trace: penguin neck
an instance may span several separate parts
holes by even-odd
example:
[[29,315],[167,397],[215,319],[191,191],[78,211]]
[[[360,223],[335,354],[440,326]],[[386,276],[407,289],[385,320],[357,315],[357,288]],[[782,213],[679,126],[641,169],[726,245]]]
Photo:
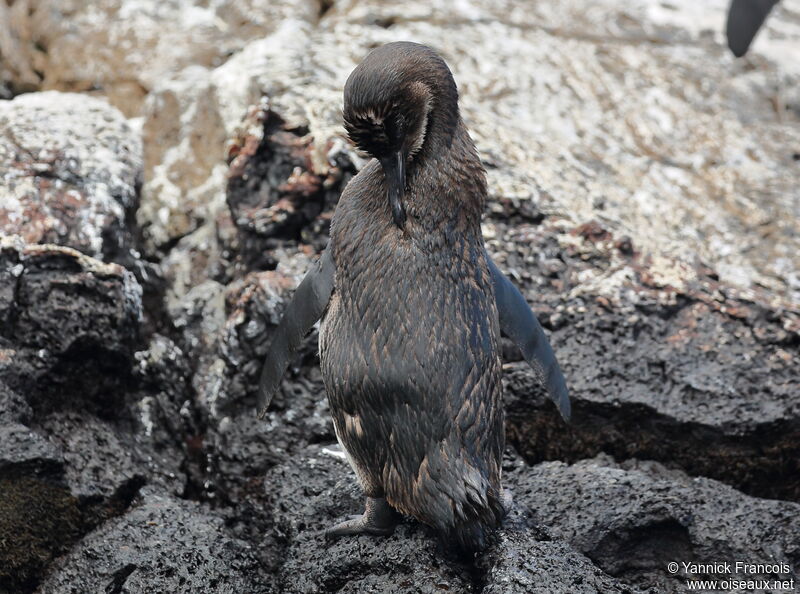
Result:
[[416,223],[429,233],[445,227],[457,226],[462,232],[480,235],[480,222],[485,203],[487,191],[485,173],[472,140],[459,116],[451,130],[446,130],[441,121],[434,120],[428,130],[425,141],[408,168],[406,190],[406,208]]

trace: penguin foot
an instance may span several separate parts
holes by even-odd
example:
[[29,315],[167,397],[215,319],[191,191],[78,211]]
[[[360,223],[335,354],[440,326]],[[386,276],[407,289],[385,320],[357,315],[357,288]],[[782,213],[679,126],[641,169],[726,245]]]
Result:
[[388,504],[384,498],[376,498],[368,497],[364,514],[360,515],[351,515],[348,520],[337,524],[326,530],[325,534],[326,538],[335,538],[348,535],[366,534],[380,536],[387,536],[393,533],[399,520],[399,514]]

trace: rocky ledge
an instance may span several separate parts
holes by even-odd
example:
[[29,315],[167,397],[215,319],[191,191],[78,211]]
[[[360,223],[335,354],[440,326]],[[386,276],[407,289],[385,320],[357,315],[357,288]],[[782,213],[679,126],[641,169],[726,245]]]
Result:
[[[699,6],[691,2],[487,3],[277,2],[99,2],[87,7],[51,1],[0,1],[0,451],[0,592],[548,592],[684,592],[687,578],[793,580],[800,578],[800,298],[797,189],[800,181],[800,10],[790,1],[779,4],[745,60],[729,57],[721,35],[726,1]],[[338,113],[345,77],[370,47],[398,38],[426,42],[444,53],[460,85],[462,111],[488,170],[490,197],[483,228],[489,251],[523,291],[547,330],[572,390],[574,419],[564,425],[511,344],[503,343],[508,443],[503,478],[515,497],[512,512],[486,552],[472,559],[453,557],[424,526],[406,519],[392,537],[325,541],[323,528],[360,509],[361,495],[333,435],[312,332],[262,422],[253,415],[258,370],[287,298],[327,240],[328,224],[342,188],[364,163],[344,140]],[[708,563],[752,563],[753,571],[709,570]]]

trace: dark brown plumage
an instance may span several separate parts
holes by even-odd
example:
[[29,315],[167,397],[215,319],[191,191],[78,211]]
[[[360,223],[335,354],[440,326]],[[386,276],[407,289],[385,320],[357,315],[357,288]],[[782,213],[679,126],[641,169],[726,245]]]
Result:
[[344,190],[332,221],[330,243],[321,261],[305,278],[276,333],[265,367],[259,404],[262,414],[299,340],[319,316],[321,366],[336,432],[367,496],[366,512],[330,529],[330,535],[392,532],[398,510],[436,528],[444,538],[469,551],[485,548],[488,533],[499,524],[504,514],[501,467],[504,444],[501,373],[498,342],[502,325],[537,371],[566,418],[570,414],[566,385],[544,334],[521,295],[496,268],[486,254],[479,224],[486,197],[485,173],[458,110],[456,85],[444,61],[428,47],[406,42],[389,44],[373,51],[352,73],[346,84],[343,117],[351,140],[373,158]]
[[[456,88],[445,63],[428,48],[412,44],[393,44],[376,49],[352,74],[345,91],[345,121],[358,142],[350,122],[377,106],[399,103],[385,118],[403,118],[405,126],[417,131],[429,101],[425,139],[407,166],[403,206],[407,217],[400,229],[387,206],[387,183],[382,167],[374,160],[344,190],[331,225],[331,242],[336,269],[336,288],[320,330],[320,350],[322,369],[337,433],[369,497],[386,499],[391,506],[453,537],[465,548],[481,548],[485,529],[495,527],[502,517],[500,466],[504,445],[499,329],[491,278],[484,258],[480,222],[486,194],[485,175],[472,142],[458,115]],[[384,157],[368,138],[360,141],[361,148],[380,158]],[[402,112],[409,103],[414,112]]]

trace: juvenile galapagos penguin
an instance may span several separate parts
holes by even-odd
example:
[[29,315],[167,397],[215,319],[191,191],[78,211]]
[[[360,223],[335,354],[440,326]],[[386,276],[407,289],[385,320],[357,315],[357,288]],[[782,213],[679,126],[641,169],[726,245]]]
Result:
[[500,348],[501,329],[518,345],[566,419],[570,416],[570,402],[564,378],[543,330],[519,291],[502,274],[485,251],[480,222],[487,195],[485,172],[459,113],[457,88],[447,64],[430,47],[408,42],[389,43],[372,51],[351,74],[344,89],[344,124],[351,141],[372,158],[344,189],[332,220],[329,245],[298,287],[272,339],[259,390],[258,414],[262,417],[304,335],[321,318],[319,340],[321,367],[337,436],[366,494],[366,511],[328,529],[328,535],[391,534],[401,511],[436,529],[446,542],[455,544],[463,551],[480,551],[505,514],[501,470],[504,441]]

